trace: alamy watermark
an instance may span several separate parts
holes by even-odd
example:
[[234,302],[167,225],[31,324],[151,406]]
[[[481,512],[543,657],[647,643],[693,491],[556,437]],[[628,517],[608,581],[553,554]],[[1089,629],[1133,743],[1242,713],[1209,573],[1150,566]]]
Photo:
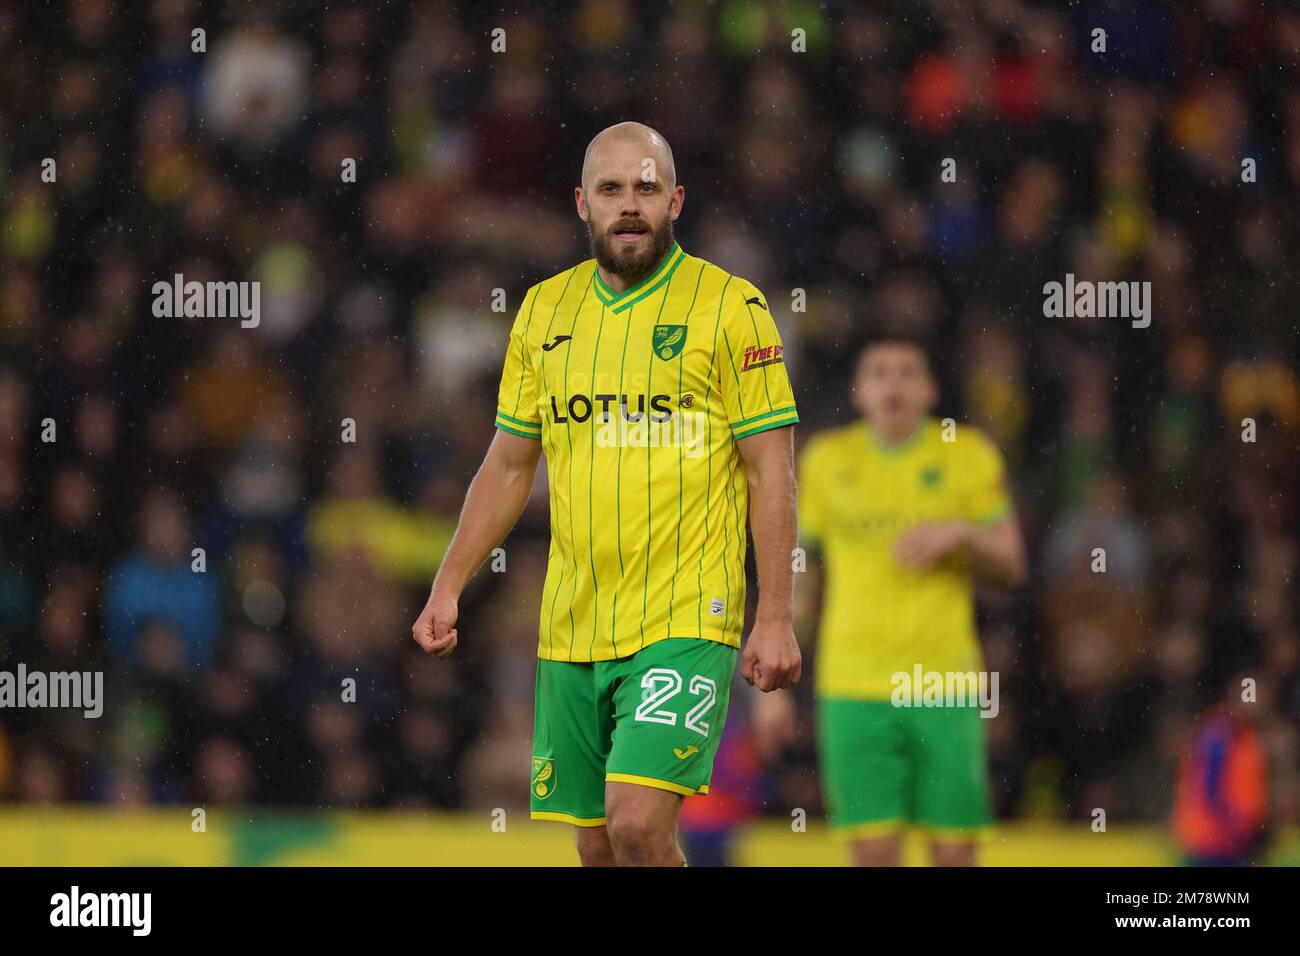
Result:
[[98,719],[103,713],[103,672],[59,672],[29,671],[25,664],[19,663],[16,672],[0,671],[0,710],[11,708],[81,709],[85,718]]
[[256,328],[260,323],[260,281],[201,282],[192,280],[187,282],[179,272],[171,282],[158,280],[152,287],[154,316],[162,318],[199,317],[214,318],[239,317],[241,328]]
[[918,662],[911,672],[899,671],[892,675],[891,703],[896,707],[925,707],[930,708],[979,707],[981,718],[990,719],[996,717],[1000,709],[998,697],[999,677],[997,672],[976,671],[956,672],[925,671]]
[[51,898],[50,926],[61,928],[89,927],[94,928],[130,928],[134,936],[149,936],[151,931],[152,894],[148,892],[95,893],[81,891],[79,886],[73,885],[68,893],[56,893]]
[[597,419],[596,432],[597,447],[628,447],[632,448],[681,447],[686,458],[699,458],[705,453],[707,418],[704,414],[679,411],[662,420],[656,420],[643,414],[633,416],[605,414]]
[[1076,317],[1129,318],[1133,328],[1147,328],[1151,323],[1151,281],[1116,282],[1112,281],[1096,282],[1085,280],[1076,281],[1073,273],[1067,273],[1064,283],[1053,281],[1046,283],[1043,288],[1044,300],[1043,313],[1046,318]]

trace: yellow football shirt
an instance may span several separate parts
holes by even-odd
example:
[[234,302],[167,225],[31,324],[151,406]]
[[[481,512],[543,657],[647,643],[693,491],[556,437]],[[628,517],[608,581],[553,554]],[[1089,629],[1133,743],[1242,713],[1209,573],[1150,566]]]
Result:
[[825,432],[811,439],[798,460],[800,541],[820,547],[825,578],[816,660],[816,692],[827,697],[889,700],[894,673],[913,674],[918,663],[925,672],[969,672],[983,667],[975,630],[973,573],[962,555],[952,555],[925,571],[912,570],[896,562],[892,553],[899,536],[920,522],[963,520],[987,526],[1010,517],[1011,503],[1005,487],[1003,460],[995,447],[980,431],[968,426],[955,427],[952,441],[944,441],[941,423],[928,418],[908,442],[892,448],[880,446],[862,421]]
[[551,660],[592,661],[626,657],[652,642],[671,637],[700,637],[739,647],[745,602],[747,479],[737,440],[799,421],[778,334],[765,299],[752,284],[674,246],[653,274],[620,294],[607,287],[592,259],[529,288],[512,330],[498,396],[497,428],[542,442],[549,478],[551,544],[540,622],[539,657]]

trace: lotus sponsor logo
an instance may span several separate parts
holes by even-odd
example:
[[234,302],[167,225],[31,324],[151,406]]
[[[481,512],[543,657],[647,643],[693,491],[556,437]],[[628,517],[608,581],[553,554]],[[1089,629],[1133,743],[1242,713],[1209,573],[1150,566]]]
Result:
[[[632,395],[598,394],[594,395],[574,394],[565,399],[549,396],[553,424],[583,423],[589,420],[595,413],[597,422],[605,422],[612,418],[611,407],[617,408],[620,418],[629,422],[640,422],[647,417],[646,394]],[[670,403],[672,397],[664,393],[649,397],[649,421],[657,423],[666,422],[674,416]]]
[[595,429],[595,446],[603,448],[650,448],[665,447],[682,448],[686,457],[695,458],[704,455],[708,421],[705,413],[688,411],[695,403],[694,396],[686,395],[678,399],[678,409],[674,412],[671,395],[663,394],[649,396],[606,393],[589,395],[579,393],[563,398],[552,395],[549,399],[552,422],[557,425],[576,425],[591,422]]

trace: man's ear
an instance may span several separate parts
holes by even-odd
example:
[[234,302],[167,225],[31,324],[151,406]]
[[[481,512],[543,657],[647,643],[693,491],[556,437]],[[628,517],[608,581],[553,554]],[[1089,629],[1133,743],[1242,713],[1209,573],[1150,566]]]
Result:
[[585,198],[582,187],[579,186],[575,188],[575,202],[579,217],[584,222],[589,222],[589,212],[586,207]]

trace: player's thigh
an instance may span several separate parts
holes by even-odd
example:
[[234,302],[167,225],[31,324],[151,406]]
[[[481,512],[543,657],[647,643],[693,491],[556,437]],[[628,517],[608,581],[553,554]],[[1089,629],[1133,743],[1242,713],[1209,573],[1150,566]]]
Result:
[[705,639],[673,638],[657,641],[628,658],[609,663],[606,672],[613,696],[614,724],[605,780],[642,786],[684,796],[706,792],[727,715],[729,692],[738,654],[735,648]]
[[936,707],[910,709],[911,746],[916,757],[915,786],[916,820],[929,830],[934,841],[963,844],[973,839],[991,820],[984,724],[977,707]]
[[606,822],[604,799],[604,767],[608,746],[608,725],[600,719],[595,668],[593,664],[539,660],[536,681],[534,738],[530,790],[530,815],[536,819],[560,821],[586,827],[598,827]]
[[832,825],[841,835],[855,839],[886,838],[898,830],[909,815],[909,765],[905,731],[896,708],[888,701],[819,698],[817,705],[817,733],[821,781]]

